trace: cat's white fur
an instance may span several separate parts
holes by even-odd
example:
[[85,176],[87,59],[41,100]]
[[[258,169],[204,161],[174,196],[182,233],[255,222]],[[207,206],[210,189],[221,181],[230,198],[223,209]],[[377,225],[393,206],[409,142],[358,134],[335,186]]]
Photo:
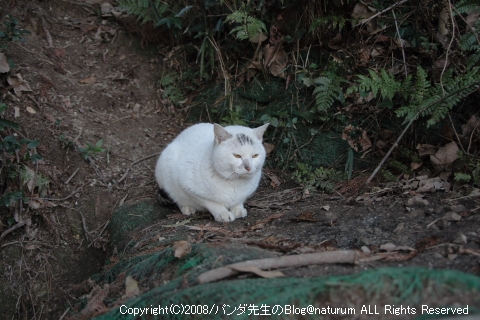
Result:
[[242,126],[233,126],[223,127],[217,124],[201,123],[188,128],[179,134],[164,150],[159,157],[155,172],[156,179],[161,189],[167,192],[171,199],[175,201],[183,214],[189,215],[199,211],[209,211],[214,217],[216,221],[227,222],[247,216],[247,211],[244,207],[244,203],[248,197],[252,195],[258,186],[266,154],[262,141],[263,134],[269,124],[253,129]]

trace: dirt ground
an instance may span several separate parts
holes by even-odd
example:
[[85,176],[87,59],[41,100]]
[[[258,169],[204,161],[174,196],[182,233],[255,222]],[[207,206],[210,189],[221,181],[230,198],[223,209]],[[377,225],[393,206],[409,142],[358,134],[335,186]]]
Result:
[[[22,92],[21,97],[7,95],[6,74],[0,75],[1,89],[8,107],[5,117],[21,124],[18,134],[41,142],[38,151],[44,159],[37,170],[50,181],[47,199],[39,200],[36,207],[27,211],[31,218],[31,224],[9,232],[0,242],[1,271],[0,276],[0,312],[7,319],[58,319],[74,304],[79,284],[100,271],[108,255],[108,224],[115,209],[122,205],[157,197],[157,188],[153,174],[157,153],[185,127],[183,111],[163,101],[156,84],[162,73],[164,60],[155,47],[141,48],[139,40],[113,19],[99,17],[100,0],[70,1],[66,0],[34,1],[7,1],[1,19],[7,12],[20,20],[22,28],[31,31],[24,42],[9,43],[5,53],[16,65],[9,75],[20,75],[29,85],[31,91]],[[196,231],[188,231],[195,241],[239,241],[288,254],[336,248],[385,253],[390,259],[370,262],[367,267],[390,266],[418,266],[454,269],[480,275],[480,228],[478,210],[480,206],[478,195],[468,196],[472,190],[467,186],[455,186],[451,192],[439,191],[427,193],[423,199],[417,198],[414,187],[402,188],[402,184],[379,185],[376,192],[359,199],[341,195],[306,194],[300,187],[288,182],[288,177],[272,170],[279,178],[281,185],[274,188],[266,175],[257,193],[249,202],[249,214],[246,219],[227,224],[218,223],[207,217],[190,221],[192,226],[211,226],[219,228],[207,236]],[[354,267],[313,266],[296,270],[292,274],[300,277],[354,272]],[[101,140],[106,151],[93,153],[92,161],[85,161],[78,149]],[[169,216],[170,223],[182,222],[186,218],[179,214]],[[10,228],[1,223],[0,234]]]

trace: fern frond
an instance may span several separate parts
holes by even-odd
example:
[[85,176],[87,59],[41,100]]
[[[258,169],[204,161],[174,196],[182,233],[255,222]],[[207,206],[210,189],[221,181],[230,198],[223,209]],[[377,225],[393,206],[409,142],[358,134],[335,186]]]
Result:
[[413,93],[412,95],[411,102],[418,104],[419,104],[427,97],[428,93],[428,91],[431,86],[430,82],[429,82],[427,73],[423,68],[419,66],[417,69],[416,77],[415,86],[413,89]]
[[237,10],[227,16],[226,22],[233,22],[241,24],[230,31],[230,34],[235,34],[236,38],[240,40],[244,40],[249,39],[258,35],[262,33],[266,33],[266,27],[264,23],[260,20],[256,18],[251,16],[245,11],[241,10]]
[[170,18],[166,13],[172,11],[169,6],[169,5],[161,1],[149,0],[119,0],[119,8],[126,10],[130,14],[137,16],[139,21],[143,24],[148,22],[152,22],[155,27],[165,24],[170,28],[172,24],[179,28],[180,19],[172,15]]
[[478,0],[460,0],[455,6],[457,11],[461,14],[468,14],[473,12],[478,9],[478,8],[480,5],[480,1]]
[[477,40],[477,37],[471,32],[465,34],[460,38],[459,43],[460,48],[465,51],[477,50],[480,46],[480,45]]
[[480,59],[480,49],[477,49],[474,53],[469,56],[467,60],[467,70],[469,70],[471,69],[479,63]]
[[331,78],[325,76],[321,76],[313,80],[317,85],[313,93],[315,95],[317,111],[322,112],[326,112],[333,104],[342,94],[342,90],[340,84],[341,80],[337,77],[333,77],[333,81]]
[[384,69],[380,69],[380,75],[373,70],[369,69],[369,77],[362,75],[357,75],[358,80],[356,85],[351,87],[347,90],[347,94],[355,91],[357,92],[364,93],[371,92],[375,98],[379,95],[384,99],[392,100],[395,94],[402,93],[404,86],[409,85],[410,81],[408,77],[404,83],[396,80],[394,76],[390,74]]
[[399,108],[396,112],[397,116],[406,118],[404,123],[410,122],[414,120],[418,117],[430,117],[427,121],[427,126],[429,127],[444,119],[448,112],[464,98],[480,87],[480,69],[477,66],[465,74],[454,77],[452,70],[447,70],[444,74],[442,83],[438,83],[430,88],[421,101],[414,100],[407,106]]
[[338,27],[338,32],[341,32],[347,22],[351,21],[351,19],[344,18],[343,16],[330,15],[328,16],[320,17],[313,20],[313,21],[310,26],[309,31],[309,32],[313,32],[319,27],[324,27],[326,28],[331,27],[335,31]]

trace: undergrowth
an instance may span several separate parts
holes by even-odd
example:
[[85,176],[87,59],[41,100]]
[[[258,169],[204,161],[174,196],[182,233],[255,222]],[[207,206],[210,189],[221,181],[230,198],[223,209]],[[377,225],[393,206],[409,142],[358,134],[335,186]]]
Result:
[[[423,128],[427,136],[417,137],[415,130],[402,142],[409,148],[414,147],[412,140],[419,142],[433,138],[431,134],[463,102],[467,101],[480,85],[480,43],[478,35],[479,20],[470,16],[480,4],[479,0],[461,0],[454,3],[454,10],[445,7],[446,2],[439,3],[435,10],[427,10],[428,4],[424,2],[416,4],[406,2],[401,7],[394,1],[375,2],[368,7],[360,3],[328,1],[321,5],[312,1],[300,2],[293,1],[269,2],[185,1],[181,4],[170,0],[162,2],[151,0],[120,0],[121,5],[145,23],[150,22],[172,34],[172,46],[185,46],[188,41],[197,49],[195,64],[200,71],[194,74],[202,80],[218,78],[224,85],[223,97],[219,97],[215,103],[222,100],[226,106],[225,112],[210,114],[210,120],[228,124],[256,125],[267,122],[271,123],[270,140],[278,146],[275,165],[295,170],[297,179],[308,185],[317,185],[315,179],[305,178],[302,154],[309,152],[309,144],[321,132],[333,131],[339,133],[349,125],[363,129],[368,137],[372,137],[387,126],[394,127],[396,136],[404,127]],[[252,80],[261,87],[272,81],[276,76],[286,79],[286,88],[291,95],[288,99],[282,96],[284,107],[264,109],[261,104],[269,101],[257,102],[254,111],[232,101],[232,92]],[[409,162],[397,149],[395,159],[388,162],[383,172],[389,180],[404,174],[412,174]],[[163,98],[169,98],[176,106],[186,93],[167,77],[162,79]],[[360,156],[349,151],[342,155],[349,178],[355,169]],[[476,181],[472,171],[456,173],[457,181]],[[287,60],[280,72],[270,72],[271,64],[283,63],[279,56]],[[312,139],[298,143],[300,130],[310,132]],[[441,10],[449,12],[449,21],[438,22]],[[433,39],[426,30],[436,30],[445,37]],[[383,156],[386,151],[377,149],[369,154],[373,157]],[[391,137],[382,148],[391,146],[394,142]],[[276,98],[274,93],[269,99],[274,102]],[[376,12],[383,12],[368,20]]]

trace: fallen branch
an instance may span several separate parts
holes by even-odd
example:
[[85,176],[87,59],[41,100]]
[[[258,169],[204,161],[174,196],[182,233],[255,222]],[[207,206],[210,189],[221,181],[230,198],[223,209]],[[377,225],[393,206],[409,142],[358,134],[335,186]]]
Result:
[[150,155],[135,161],[134,161],[126,171],[122,177],[120,178],[118,182],[119,182],[123,181],[126,177],[131,168],[136,164],[140,162],[159,155],[159,153],[155,153],[155,154]]
[[24,226],[25,224],[25,222],[23,221],[21,221],[19,222],[10,228],[3,232],[0,236],[0,240],[4,238],[7,235],[15,230]]
[[200,274],[197,279],[202,284],[220,280],[232,276],[241,272],[236,270],[247,270],[250,268],[257,268],[262,270],[266,270],[282,268],[306,266],[308,265],[323,264],[344,263],[355,264],[361,254],[356,251],[352,250],[340,250],[336,251],[328,251],[313,253],[295,255],[245,261],[232,264],[214,269]]

